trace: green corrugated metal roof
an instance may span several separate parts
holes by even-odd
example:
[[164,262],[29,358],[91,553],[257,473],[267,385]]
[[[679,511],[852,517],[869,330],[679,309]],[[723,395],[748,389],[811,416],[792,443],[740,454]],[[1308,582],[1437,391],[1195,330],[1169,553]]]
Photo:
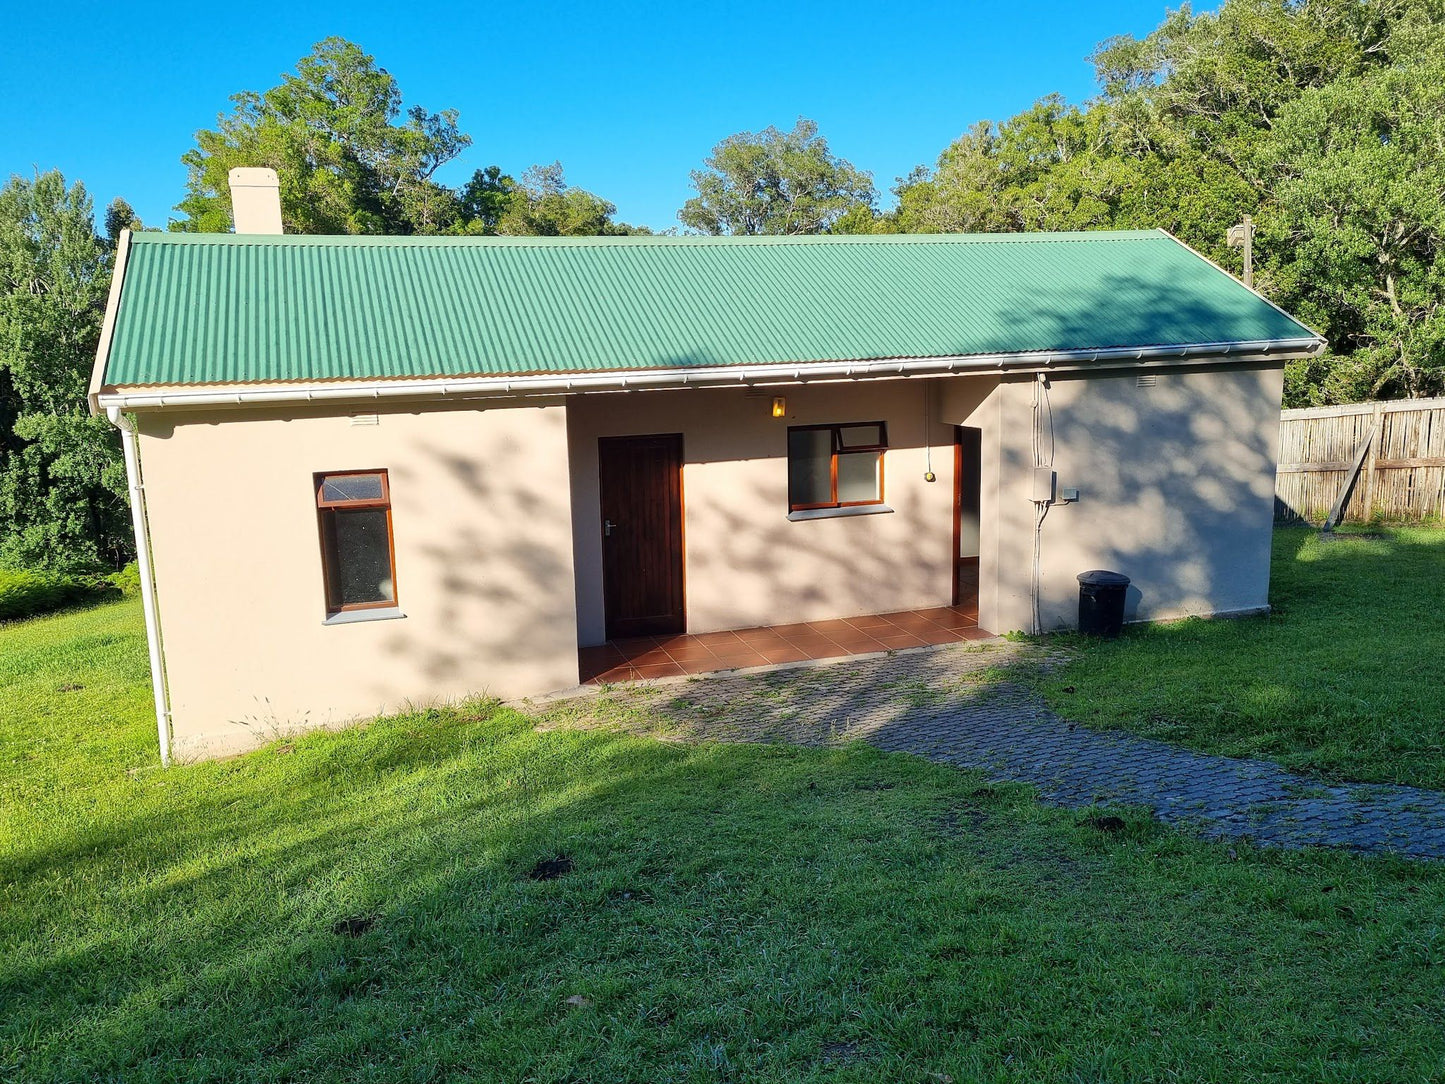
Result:
[[103,384],[111,386],[582,372],[1302,339],[1314,334],[1160,231],[1049,234],[775,238],[421,238],[141,234],[132,236]]

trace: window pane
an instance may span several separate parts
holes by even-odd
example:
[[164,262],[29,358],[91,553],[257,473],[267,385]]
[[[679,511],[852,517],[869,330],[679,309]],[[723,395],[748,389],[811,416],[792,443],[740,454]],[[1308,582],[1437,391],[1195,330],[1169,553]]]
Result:
[[792,430],[789,434],[789,502],[791,506],[831,503],[831,430]]
[[875,452],[847,453],[838,455],[838,503],[847,503],[879,500],[879,465],[882,454]]
[[844,426],[839,429],[841,446],[845,448],[876,446],[883,444],[882,425],[864,425]]
[[395,601],[387,523],[387,512],[381,508],[360,510],[338,510],[330,514],[334,517],[333,586],[339,596],[335,601],[341,605]]
[[326,502],[357,501],[378,501],[382,499],[383,493],[382,475],[375,473],[370,474],[334,475],[324,477],[321,490],[321,499]]

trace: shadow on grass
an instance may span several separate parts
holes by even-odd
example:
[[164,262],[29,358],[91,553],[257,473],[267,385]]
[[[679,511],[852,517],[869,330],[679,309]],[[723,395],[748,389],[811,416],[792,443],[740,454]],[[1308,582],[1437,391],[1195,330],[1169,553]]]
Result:
[[[535,732],[527,718],[488,711],[422,714],[163,774],[105,796],[92,824],[80,815],[28,852],[24,878],[6,878],[7,947],[0,973],[7,999],[0,1068],[19,1079],[527,1079],[548,1080],[985,1078],[1010,1057],[1030,1079],[1068,1079],[1081,1064],[1101,1075],[1190,1063],[1219,1074],[1234,1066],[1308,1066],[1321,1031],[1389,1032],[1391,1042],[1346,1056],[1381,1072],[1412,1067],[1430,1050],[1429,971],[1401,970],[1384,945],[1419,944],[1442,882],[1404,867],[1295,856],[1229,856],[1162,832],[1146,818],[1048,813],[1023,791],[862,747],[678,746],[592,731]],[[1391,931],[1363,936],[1339,906],[1386,915]],[[564,856],[573,868],[552,880],[528,876],[539,861]],[[1305,1006],[1295,996],[1304,969],[1320,998]],[[1151,1019],[1152,1038],[1132,1043],[1139,1018]]]

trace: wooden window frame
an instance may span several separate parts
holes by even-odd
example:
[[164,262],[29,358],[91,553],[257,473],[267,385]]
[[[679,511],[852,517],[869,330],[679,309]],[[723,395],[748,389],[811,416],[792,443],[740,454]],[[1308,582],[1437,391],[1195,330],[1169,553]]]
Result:
[[[328,617],[345,612],[395,608],[399,606],[393,525],[388,472],[385,468],[317,472],[313,473],[313,491],[316,502],[325,599]],[[339,587],[332,557],[335,550],[334,513],[339,510],[353,511],[379,509],[385,510],[389,566],[391,574],[392,599],[372,602],[342,604],[339,600]],[[382,484],[380,498],[366,499],[326,500],[323,489],[329,479],[376,475]]]
[[[794,432],[817,431],[831,431],[830,476],[830,488],[831,502],[794,504],[789,493],[789,512],[834,509],[883,505],[885,501],[885,454],[888,449],[888,435],[885,421],[878,420],[852,422],[790,426],[788,430],[788,452],[789,470],[791,476],[791,437]],[[838,458],[840,454],[856,455],[870,453],[877,454],[878,485],[876,498],[862,501],[838,502]],[[879,444],[866,445],[844,445],[842,437],[842,430],[851,428],[877,426],[881,440]]]

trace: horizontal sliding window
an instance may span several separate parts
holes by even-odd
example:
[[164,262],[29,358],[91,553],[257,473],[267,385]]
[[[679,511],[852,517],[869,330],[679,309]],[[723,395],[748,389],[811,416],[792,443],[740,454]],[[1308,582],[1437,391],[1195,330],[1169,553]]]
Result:
[[883,503],[883,457],[887,447],[886,426],[881,422],[793,427],[788,430],[789,511],[850,507]]
[[389,484],[386,470],[327,473],[315,475],[315,483],[328,613],[396,606],[396,592]]

